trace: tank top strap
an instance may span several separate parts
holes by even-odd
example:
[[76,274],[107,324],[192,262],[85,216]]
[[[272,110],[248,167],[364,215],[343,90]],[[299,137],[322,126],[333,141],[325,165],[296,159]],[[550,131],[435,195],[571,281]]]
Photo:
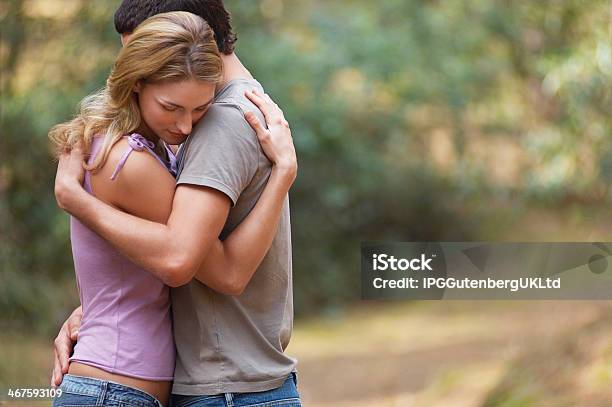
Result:
[[115,180],[119,172],[123,167],[132,151],[142,151],[146,150],[151,154],[166,168],[169,168],[154,151],[155,144],[138,133],[133,133],[128,136],[124,136],[128,138],[128,147],[123,154],[120,159],[120,160],[111,177],[111,180]]
[[[103,140],[102,136],[97,135],[93,137],[91,144],[89,157],[86,164],[91,165],[102,147]],[[87,170],[84,177],[84,186],[85,190],[91,193],[93,192],[91,181],[91,171]]]
[[171,174],[175,177],[177,176],[178,172],[178,161],[177,157],[171,148],[169,148],[167,144],[164,142],[164,146],[167,153],[168,159],[169,160],[166,166]]

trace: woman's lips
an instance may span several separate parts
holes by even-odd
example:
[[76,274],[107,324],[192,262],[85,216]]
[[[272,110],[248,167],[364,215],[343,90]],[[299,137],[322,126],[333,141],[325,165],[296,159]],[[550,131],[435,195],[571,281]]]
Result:
[[171,135],[177,138],[184,138],[188,136],[182,133],[177,133],[172,131],[168,131]]

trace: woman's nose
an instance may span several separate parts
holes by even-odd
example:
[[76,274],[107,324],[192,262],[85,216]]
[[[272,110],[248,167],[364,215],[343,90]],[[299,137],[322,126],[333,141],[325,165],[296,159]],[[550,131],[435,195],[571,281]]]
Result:
[[183,115],[177,123],[178,128],[183,134],[188,135],[191,133],[192,127],[192,121],[190,115]]

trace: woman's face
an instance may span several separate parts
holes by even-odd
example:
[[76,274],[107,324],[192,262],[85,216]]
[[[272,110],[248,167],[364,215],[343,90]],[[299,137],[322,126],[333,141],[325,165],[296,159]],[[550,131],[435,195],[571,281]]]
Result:
[[135,89],[143,122],[139,131],[146,137],[152,139],[160,138],[168,144],[175,145],[182,143],[192,131],[192,127],[201,119],[213,101],[216,84],[191,79],[181,81],[154,83],[139,83]]

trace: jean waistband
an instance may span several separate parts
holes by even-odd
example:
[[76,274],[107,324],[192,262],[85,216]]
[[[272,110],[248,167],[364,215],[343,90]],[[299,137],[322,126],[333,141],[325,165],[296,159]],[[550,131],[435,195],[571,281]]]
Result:
[[121,402],[125,402],[130,405],[139,406],[137,405],[149,406],[153,404],[161,407],[162,405],[155,397],[141,390],[117,383],[93,378],[78,376],[67,374],[63,378],[60,388],[64,391],[87,396],[108,398],[109,399]]

